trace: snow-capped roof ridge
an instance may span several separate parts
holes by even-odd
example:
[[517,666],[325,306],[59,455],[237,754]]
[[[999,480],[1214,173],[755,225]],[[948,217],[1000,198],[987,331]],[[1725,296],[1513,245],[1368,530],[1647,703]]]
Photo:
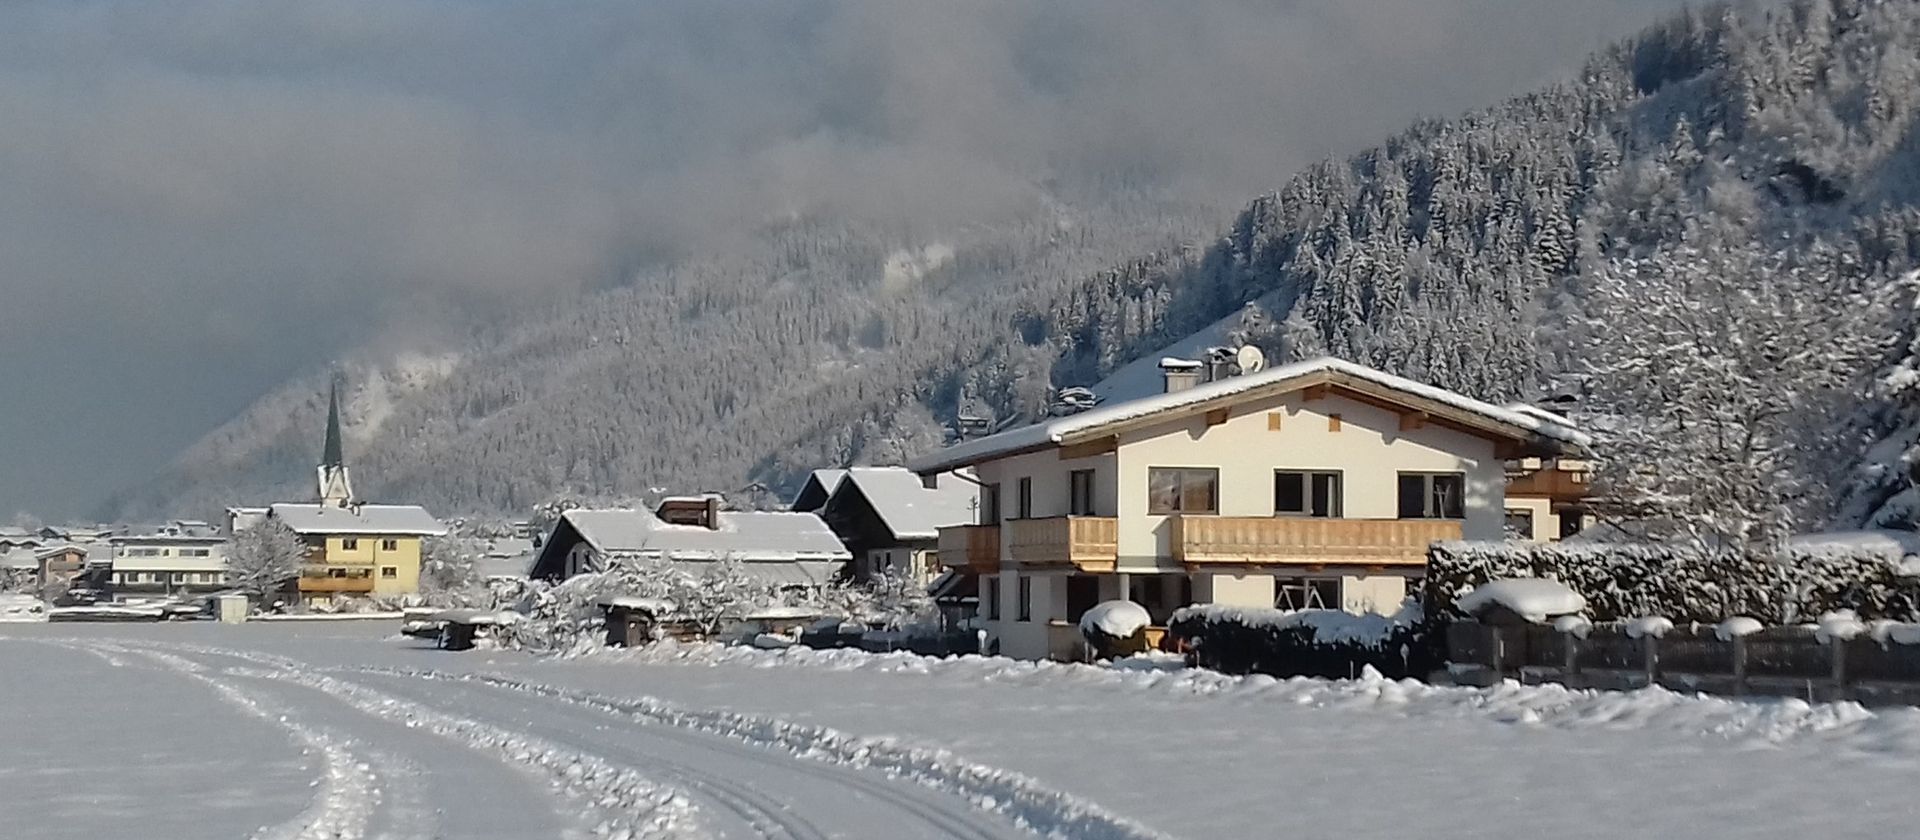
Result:
[[936,487],[928,489],[914,472],[902,466],[849,467],[835,492],[836,496],[850,486],[858,490],[896,539],[934,539],[940,527],[971,524],[976,516],[977,493],[975,486],[955,476],[942,476]]
[[996,456],[1057,444],[1068,436],[1241,394],[1258,388],[1318,374],[1338,374],[1389,391],[1440,404],[1517,430],[1583,449],[1591,444],[1590,436],[1568,424],[1540,416],[1543,412],[1526,412],[1504,407],[1330,356],[1324,356],[1201,384],[1186,389],[1124,401],[963,442],[913,460],[908,467],[918,473],[940,472]]

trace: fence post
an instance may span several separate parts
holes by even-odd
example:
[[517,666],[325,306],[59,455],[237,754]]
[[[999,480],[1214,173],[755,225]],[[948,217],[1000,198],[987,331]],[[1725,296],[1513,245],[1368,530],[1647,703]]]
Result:
[[1645,661],[1645,668],[1648,686],[1658,685],[1659,675],[1659,637],[1649,633],[1642,638]]
[[1505,679],[1506,641],[1503,626],[1493,625],[1489,627],[1492,639],[1492,660],[1495,682]]
[[1746,640],[1743,635],[1737,635],[1732,638],[1732,658],[1734,682],[1734,692],[1736,696],[1746,695],[1747,691],[1747,651]]
[[1837,637],[1830,638],[1828,646],[1830,650],[1832,669],[1832,680],[1835,694],[1832,700],[1842,700],[1848,696],[1846,681],[1846,653],[1847,641]]
[[1566,632],[1562,634],[1563,640],[1563,671],[1566,676],[1577,676],[1580,672],[1579,654],[1580,650],[1580,640],[1577,634],[1570,632]]

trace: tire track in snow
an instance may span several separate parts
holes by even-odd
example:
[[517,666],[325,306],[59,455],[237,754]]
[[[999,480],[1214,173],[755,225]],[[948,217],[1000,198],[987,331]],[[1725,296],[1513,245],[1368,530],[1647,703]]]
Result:
[[170,670],[206,684],[227,703],[288,731],[307,755],[318,754],[323,769],[311,805],[292,820],[263,828],[254,835],[255,840],[355,840],[364,837],[370,808],[365,806],[380,799],[372,766],[359,760],[341,741],[274,710],[253,695],[229,683],[207,675],[202,665],[166,652],[94,643],[86,645],[110,653],[139,654]]
[[813,760],[855,767],[869,767],[966,799],[978,809],[1004,815],[1022,827],[1045,836],[1098,840],[1168,840],[1170,835],[1105,810],[1102,806],[1044,786],[1030,777],[964,760],[945,750],[902,745],[893,739],[855,736],[832,729],[766,717],[714,710],[689,710],[649,697],[622,699],[535,683],[502,675],[452,673],[435,670],[361,666],[336,670],[446,681],[480,683],[593,708],[633,720],[715,734]]
[[[626,761],[644,765],[665,777],[676,781],[690,792],[697,792],[730,813],[757,835],[768,840],[830,840],[833,836],[806,818],[795,814],[784,804],[760,791],[752,785],[634,748],[598,742],[593,748],[603,754],[618,753]],[[561,728],[532,723],[515,724],[542,733],[542,737],[564,743],[575,741],[580,737]],[[403,692],[407,699],[438,705],[444,700]],[[588,721],[574,717],[591,725],[603,724],[605,720]],[[697,746],[708,748],[713,745],[704,743]]]
[[[941,835],[962,840],[1000,840],[1003,836],[980,826],[978,822],[985,812],[958,804],[945,806],[941,801],[945,796],[932,800],[918,798],[885,783],[867,778],[849,767],[828,766],[813,778],[861,793],[906,813],[931,827]],[[806,759],[706,733],[642,720],[649,735],[668,740],[700,750],[719,753],[783,772],[791,772],[796,762]],[[634,717],[597,706],[559,700],[553,706],[587,725],[630,724],[635,722]],[[672,766],[677,773],[697,779],[715,779],[713,775],[682,764],[670,764],[655,755],[646,759],[653,764]],[[552,700],[544,695],[531,695],[492,683],[477,683],[485,690],[499,691]],[[911,785],[914,780],[902,779]]]
[[371,716],[403,721],[403,725],[422,728],[547,778],[555,787],[582,804],[596,821],[589,834],[609,840],[694,840],[708,836],[697,823],[695,809],[682,791],[656,784],[630,768],[620,767],[593,753],[571,749],[551,741],[405,701],[356,682],[309,672],[236,668],[228,671],[236,675],[303,685],[323,692]]

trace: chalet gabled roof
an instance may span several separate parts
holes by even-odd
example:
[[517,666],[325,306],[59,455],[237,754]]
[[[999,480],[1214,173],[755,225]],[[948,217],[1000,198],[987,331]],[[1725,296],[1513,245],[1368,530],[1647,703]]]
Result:
[[819,510],[830,498],[847,472],[847,469],[829,468],[814,470],[790,503],[790,509],[797,512],[810,512]]
[[344,534],[349,535],[441,536],[447,533],[447,527],[421,507],[410,505],[380,505],[368,504],[340,507],[329,504],[276,503],[270,506],[268,515],[302,535]]
[[834,493],[835,498],[857,491],[886,526],[896,540],[935,539],[940,527],[973,524],[976,520],[977,486],[952,475],[941,476],[936,488],[925,488],[920,477],[904,467],[857,467],[848,470]]
[[1014,455],[1102,437],[1140,424],[1326,385],[1417,410],[1443,414],[1486,434],[1528,443],[1548,450],[1584,451],[1592,442],[1586,433],[1534,413],[1513,410],[1336,358],[1323,357],[1193,386],[1186,390],[1120,402],[961,443],[911,461],[908,468],[921,475],[938,473]]

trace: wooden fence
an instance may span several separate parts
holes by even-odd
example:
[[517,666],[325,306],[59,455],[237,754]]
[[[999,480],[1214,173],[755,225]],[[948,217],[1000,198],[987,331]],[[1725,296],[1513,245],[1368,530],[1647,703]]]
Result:
[[1502,626],[1463,621],[1449,625],[1447,637],[1451,676],[1458,683],[1485,685],[1512,678],[1527,683],[1559,683],[1578,688],[1626,689],[1657,685],[1677,690],[1734,695],[1794,696],[1814,701],[1851,700],[1875,704],[1920,704],[1920,646],[1880,643],[1868,638],[1822,642],[1811,629],[1802,627],[1769,628],[1744,637],[1721,640],[1711,626],[1677,627],[1661,637],[1631,638],[1620,625],[1594,625],[1585,637],[1537,625]]

